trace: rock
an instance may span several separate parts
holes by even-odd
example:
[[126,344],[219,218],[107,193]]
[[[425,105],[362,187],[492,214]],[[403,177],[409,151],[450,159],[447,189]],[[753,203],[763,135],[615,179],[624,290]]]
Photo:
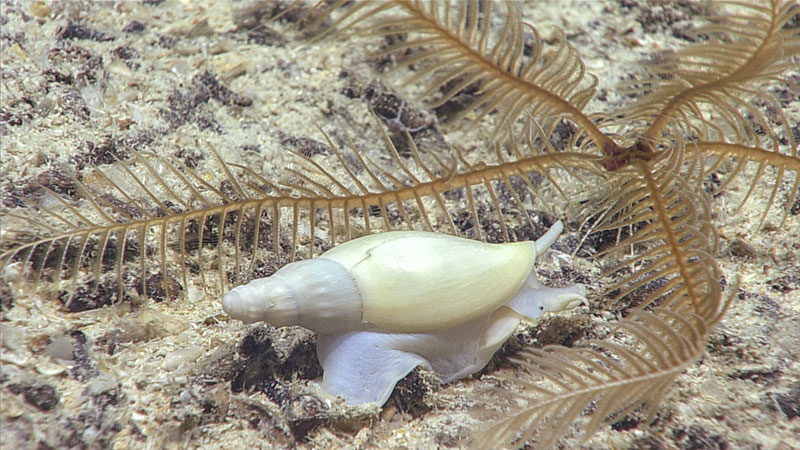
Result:
[[59,402],[59,395],[55,388],[46,384],[37,384],[22,389],[23,397],[27,403],[28,403],[43,411],[51,411]]

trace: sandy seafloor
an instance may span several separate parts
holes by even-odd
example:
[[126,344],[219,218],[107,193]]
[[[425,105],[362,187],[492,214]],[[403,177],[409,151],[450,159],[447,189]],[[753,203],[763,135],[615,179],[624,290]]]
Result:
[[[215,148],[226,159],[245,162],[268,177],[280,173],[279,154],[286,139],[322,139],[317,126],[333,131],[342,124],[354,131],[357,148],[382,150],[365,97],[351,94],[354,86],[366,86],[383,78],[375,69],[382,64],[365,56],[377,40],[335,37],[305,44],[286,25],[236,19],[248,2],[23,2],[3,0],[0,4],[0,130],[3,188],[21,185],[56,166],[78,168],[86,182],[102,152],[148,151],[166,155]],[[304,388],[306,381],[259,384],[258,371],[291,369],[293,363],[314,374],[312,337],[298,328],[279,330],[229,321],[222,312],[218,296],[188,285],[188,298],[160,302],[142,301],[77,313],[66,313],[60,303],[12,279],[3,285],[0,442],[3,448],[458,448],[480,423],[481,394],[514,368],[503,359],[478,377],[435,388],[426,385],[426,373],[414,375],[382,410],[354,411],[316,400]],[[635,418],[605,428],[581,445],[574,434],[563,442],[564,447],[603,448],[800,448],[800,227],[795,214],[781,227],[776,213],[759,232],[754,221],[770,193],[766,187],[741,212],[734,211],[743,187],[734,186],[713,201],[721,238],[717,259],[727,278],[740,277],[743,290],[711,337],[707,354],[675,381],[650,428]],[[558,25],[585,59],[588,70],[600,77],[600,99],[589,104],[590,111],[601,111],[625,101],[613,87],[650,54],[685,44],[683,32],[696,20],[698,4],[681,1],[633,1],[546,2],[524,6],[524,15],[547,35]],[[582,333],[590,335],[615,315],[582,307],[564,315],[571,320],[544,322],[551,328],[540,334],[533,322],[525,335],[571,335],[553,327],[582,324]],[[491,117],[484,123],[463,122],[443,134],[450,146],[479,147],[491,130]],[[391,76],[382,79],[421,116],[433,116],[413,95],[421,86],[403,87]],[[253,389],[237,389],[224,377],[246,366],[253,373]],[[597,272],[589,260],[576,259],[573,266],[590,277]],[[797,92],[784,105],[787,115],[798,118]],[[544,269],[567,258],[545,258]],[[208,98],[200,88],[221,85]],[[276,344],[270,356],[258,356],[269,349],[268,337]],[[791,186],[787,180],[780,187],[779,198]],[[769,170],[760,186],[768,187]]]

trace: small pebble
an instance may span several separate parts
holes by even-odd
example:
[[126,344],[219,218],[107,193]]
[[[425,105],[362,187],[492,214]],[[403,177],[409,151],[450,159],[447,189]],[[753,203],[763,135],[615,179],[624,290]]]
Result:
[[15,351],[21,350],[22,346],[22,333],[20,329],[5,323],[0,323],[0,341],[5,348]]
[[162,364],[162,368],[168,371],[172,371],[178,368],[182,363],[190,363],[196,361],[199,357],[203,355],[203,348],[196,346],[194,346],[174,351],[168,354],[165,358]]
[[27,358],[23,355],[19,354],[15,352],[0,352],[0,360],[4,363],[12,364],[21,367],[25,367],[28,363]]
[[62,364],[56,363],[49,361],[45,360],[40,362],[36,364],[35,368],[39,374],[49,376],[54,376],[59,375],[66,372],[66,367]]
[[49,356],[57,360],[61,360],[70,361],[74,359],[73,338],[63,335],[53,339],[51,343],[46,347],[44,353]]

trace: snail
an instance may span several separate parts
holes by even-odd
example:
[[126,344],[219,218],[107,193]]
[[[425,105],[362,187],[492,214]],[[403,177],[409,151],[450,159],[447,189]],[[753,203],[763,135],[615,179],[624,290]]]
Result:
[[559,289],[541,286],[533,268],[535,259],[553,244],[563,229],[560,221],[536,241],[495,244],[428,232],[396,231],[369,235],[349,241],[324,253],[320,257],[288,264],[270,276],[233,289],[223,296],[222,305],[225,312],[235,319],[248,323],[262,321],[278,326],[299,325],[318,333],[317,354],[323,370],[322,388],[327,394],[343,396],[347,404],[385,403],[398,381],[420,364],[432,369],[444,383],[465,377],[482,369],[497,349],[510,337],[523,317],[538,318],[544,313],[573,308],[586,301],[584,287],[578,284]]

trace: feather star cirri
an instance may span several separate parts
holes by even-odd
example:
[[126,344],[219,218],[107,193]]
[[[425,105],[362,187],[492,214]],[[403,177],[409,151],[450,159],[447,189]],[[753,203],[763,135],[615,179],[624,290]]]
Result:
[[560,288],[542,287],[533,268],[535,259],[553,244],[563,229],[560,221],[536,241],[491,244],[436,233],[408,231],[388,232],[361,237],[331,249],[317,258],[289,263],[271,276],[234,288],[222,300],[224,312],[246,323],[262,321],[278,326],[299,325],[318,333],[317,352],[323,371],[322,389],[328,394],[342,396],[348,404],[384,403],[398,381],[420,364],[432,369],[444,383],[465,377],[482,369],[497,349],[509,338],[523,318],[539,318],[543,313],[573,308],[586,301],[584,285],[576,285]]

